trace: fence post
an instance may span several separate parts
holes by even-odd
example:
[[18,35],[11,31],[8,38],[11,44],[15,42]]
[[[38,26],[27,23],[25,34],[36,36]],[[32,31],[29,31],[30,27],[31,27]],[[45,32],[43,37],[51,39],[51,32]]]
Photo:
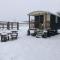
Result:
[[19,22],[17,22],[17,30],[19,30]]
[[8,31],[10,29],[10,25],[8,21],[7,23],[7,27]]
[[13,22],[11,22],[11,29],[13,29]]
[[3,30],[4,28],[4,23],[3,25]]

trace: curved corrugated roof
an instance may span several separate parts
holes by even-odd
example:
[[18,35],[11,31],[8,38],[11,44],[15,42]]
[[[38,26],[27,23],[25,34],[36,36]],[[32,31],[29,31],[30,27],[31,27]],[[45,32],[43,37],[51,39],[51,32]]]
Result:
[[34,11],[32,12],[31,12],[27,15],[33,16],[40,15],[45,13],[48,14],[52,14],[60,17],[59,15],[46,11]]
[[33,16],[42,14],[46,13],[50,13],[49,12],[43,11],[34,11],[32,12],[31,12],[27,15]]

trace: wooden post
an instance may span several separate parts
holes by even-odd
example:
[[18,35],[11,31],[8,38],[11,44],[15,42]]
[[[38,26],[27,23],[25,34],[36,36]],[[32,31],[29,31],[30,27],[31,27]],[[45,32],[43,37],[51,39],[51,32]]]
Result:
[[45,26],[45,13],[44,16],[44,31],[46,29]]
[[19,22],[17,22],[17,30],[19,30]]
[[30,14],[29,16],[29,31],[30,29]]
[[45,14],[45,27],[47,30],[47,14]]
[[0,25],[0,30],[1,28],[1,23]]
[[4,28],[4,23],[3,25],[3,30]]
[[13,22],[11,22],[11,29],[13,29]]
[[39,24],[39,30],[41,26],[40,25],[41,24],[40,21],[40,13],[39,16],[39,20],[38,24]]
[[8,21],[7,23],[7,27],[8,31],[10,29],[10,25]]
[[30,14],[29,17],[29,27],[27,35],[30,35]]

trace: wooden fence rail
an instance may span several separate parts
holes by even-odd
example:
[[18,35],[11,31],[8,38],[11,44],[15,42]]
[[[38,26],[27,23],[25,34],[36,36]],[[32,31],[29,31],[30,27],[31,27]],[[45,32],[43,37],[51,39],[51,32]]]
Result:
[[17,28],[15,29],[19,30],[19,22],[0,22],[0,28],[4,28],[2,29],[7,28],[8,30],[12,29]]

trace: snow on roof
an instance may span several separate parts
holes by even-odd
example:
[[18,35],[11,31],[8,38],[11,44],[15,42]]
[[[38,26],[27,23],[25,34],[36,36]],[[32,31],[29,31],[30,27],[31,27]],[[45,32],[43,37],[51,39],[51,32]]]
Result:
[[27,15],[34,16],[46,13],[48,14],[52,14],[60,17],[57,13],[53,13],[46,11],[35,11],[31,12]]

